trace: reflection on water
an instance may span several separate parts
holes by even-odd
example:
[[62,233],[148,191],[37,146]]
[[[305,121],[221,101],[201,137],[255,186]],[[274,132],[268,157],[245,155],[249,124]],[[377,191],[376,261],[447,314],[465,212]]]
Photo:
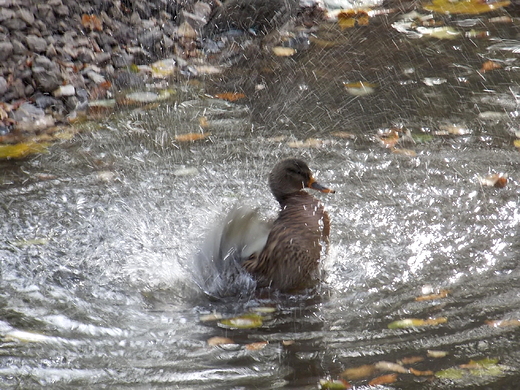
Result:
[[[175,101],[116,115],[98,126],[93,124],[73,141],[53,147],[51,153],[20,162],[2,162],[0,330],[3,351],[0,366],[3,388],[163,387],[189,389],[274,388],[314,389],[322,378],[336,379],[347,368],[416,356],[424,358],[413,369],[439,372],[485,358],[499,359],[493,372],[464,371],[444,378],[399,373],[398,381],[386,387],[406,389],[483,388],[514,389],[520,368],[517,321],[520,317],[518,176],[519,156],[512,143],[517,126],[518,79],[515,66],[488,74],[475,72],[489,53],[515,64],[517,56],[494,41],[517,36],[516,23],[496,28],[494,40],[458,40],[412,39],[396,32],[383,20],[366,28],[342,31],[326,25],[317,36],[337,42],[331,49],[315,46],[293,58],[264,58],[241,65],[221,77],[205,81],[202,92],[215,93],[240,88],[248,97],[245,102],[229,103],[205,97],[190,87],[180,85]],[[278,207],[266,187],[267,174],[278,159],[295,155],[307,160],[319,179],[336,190],[336,195],[320,197],[332,217],[331,250],[325,264],[327,279],[324,287],[297,295],[272,294],[245,301],[211,301],[203,297],[191,281],[191,260],[209,225],[239,201],[246,201],[272,218]],[[275,308],[258,329],[229,330],[200,317],[215,313],[230,318],[263,306]],[[407,128],[416,142],[401,146],[414,150],[416,157],[396,154],[381,146],[375,135],[393,125]],[[406,318],[444,318],[448,321],[433,326],[389,330],[388,324]],[[366,81],[379,85],[373,95],[348,96],[342,83]],[[202,116],[212,136],[196,143],[178,143],[175,135],[200,131]],[[491,173],[509,174],[506,188],[482,187],[478,178]],[[324,140],[308,148],[291,148],[287,142],[310,138]],[[234,345],[207,347],[207,340],[215,336],[232,338]],[[418,301],[417,296],[448,289],[446,298]],[[337,138],[332,132],[351,131],[356,138]],[[267,340],[265,347],[254,351],[246,345]],[[446,351],[443,358],[428,357],[428,350]],[[461,133],[440,132],[448,126],[464,127]],[[428,85],[424,78],[443,78],[445,83]],[[508,326],[491,326],[488,321],[511,320]],[[361,389],[369,379],[351,381]]]

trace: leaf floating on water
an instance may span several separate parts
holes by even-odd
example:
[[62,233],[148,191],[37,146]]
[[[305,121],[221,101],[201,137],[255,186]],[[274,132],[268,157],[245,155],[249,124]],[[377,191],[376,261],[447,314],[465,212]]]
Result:
[[414,151],[410,149],[397,148],[393,148],[392,151],[392,153],[402,155],[409,157],[416,157],[417,155],[418,154]]
[[488,72],[493,70],[502,68],[502,65],[494,61],[492,61],[491,60],[483,63],[481,68],[480,71],[482,73]]
[[159,99],[159,94],[152,92],[134,92],[127,95],[126,94],[126,99],[132,102],[145,103],[150,103],[155,101]]
[[199,319],[203,322],[215,321],[219,320],[223,318],[222,314],[216,312],[212,312],[214,313],[203,315],[201,315]]
[[246,95],[242,93],[232,92],[226,92],[228,93],[224,93],[216,94],[215,97],[220,99],[225,100],[232,102],[236,101],[237,100],[242,99],[246,97]]
[[515,139],[513,143],[513,144],[515,147],[520,149],[520,139]]
[[453,27],[445,26],[442,27],[417,27],[416,31],[424,36],[429,36],[433,38],[441,39],[455,39],[461,36],[461,33]]
[[442,358],[448,355],[448,353],[447,351],[435,350],[428,350],[427,352],[427,356],[433,358]]
[[250,351],[254,351],[263,349],[264,348],[268,345],[268,341],[259,341],[261,342],[256,342],[245,345],[245,349]]
[[447,297],[449,292],[448,290],[440,290],[439,293],[429,294],[420,296],[415,298],[415,300],[419,302],[424,301],[433,300],[442,299]]
[[463,370],[459,368],[449,368],[447,369],[435,372],[435,376],[439,378],[445,379],[454,380],[462,379],[464,375],[464,370]]
[[288,57],[292,56],[297,53],[297,50],[289,47],[276,46],[272,48],[273,53],[277,56],[284,57]]
[[377,84],[367,83],[369,82],[356,82],[352,83],[343,83],[343,84],[345,88],[348,93],[354,96],[365,96],[374,93],[377,86]]
[[410,357],[405,357],[399,360],[398,362],[401,364],[406,365],[411,365],[420,362],[424,361],[424,357],[420,356],[412,356]]
[[416,376],[433,376],[435,373],[433,371],[429,370],[423,371],[417,370],[413,368],[411,368],[410,367],[409,372]]
[[241,316],[228,319],[220,320],[219,325],[225,328],[236,329],[249,329],[261,327],[263,324],[263,319],[260,315],[252,313],[248,313]]
[[293,340],[283,340],[282,343],[283,346],[290,346],[295,344],[295,341]]
[[337,131],[339,132],[335,132],[331,133],[332,136],[345,139],[355,139],[356,137],[357,136],[353,133],[341,131]]
[[0,145],[0,159],[21,159],[33,154],[43,153],[47,151],[47,150],[50,145],[49,143],[39,143],[29,141],[31,142],[20,143],[12,145]]
[[369,13],[365,10],[341,10],[337,16],[338,20],[338,24],[341,29],[351,28],[357,26],[363,26],[369,24]]
[[374,365],[377,370],[384,371],[390,371],[398,373],[408,373],[409,370],[401,365],[396,363],[384,361],[379,361],[381,362],[378,362]]
[[424,6],[423,8],[429,11],[446,14],[480,14],[496,10],[510,5],[510,0],[502,1],[488,2],[480,0],[434,0],[429,4]]
[[448,322],[446,317],[437,317],[439,318],[425,319],[427,320],[412,318],[395,321],[387,325],[389,329],[398,329],[418,327],[429,326],[434,326]]
[[398,377],[396,373],[392,373],[394,374],[389,374],[380,376],[373,379],[368,382],[369,387],[370,386],[374,386],[388,384],[396,382]]
[[220,337],[216,336],[207,340],[207,344],[210,346],[214,346],[231,344],[235,344],[235,343],[232,339],[224,337]]
[[394,148],[399,141],[399,130],[392,128],[382,133],[377,136],[378,139],[384,147],[392,149],[393,148]]
[[277,311],[278,310],[274,307],[262,306],[258,307],[256,307],[252,309],[254,312],[261,314],[271,314]]
[[185,133],[187,134],[183,134],[177,135],[175,136],[175,140],[179,142],[188,142],[200,140],[204,139],[211,135],[211,133]]
[[506,174],[498,173],[500,174],[491,174],[484,177],[479,177],[480,184],[484,186],[487,186],[499,188],[504,188],[507,184],[508,179],[508,175]]
[[45,245],[48,243],[48,239],[42,238],[38,238],[40,239],[19,240],[19,241],[12,242],[12,245],[19,247],[31,246],[36,245]]
[[320,379],[320,389],[325,390],[339,390],[350,389],[351,385],[347,382],[340,379],[341,380],[339,380]]
[[318,139],[310,138],[303,141],[292,141],[287,143],[288,146],[292,148],[317,148],[323,146],[325,143],[325,141]]
[[520,326],[520,320],[516,319],[512,319],[510,320],[489,320],[485,322],[488,325],[494,327],[516,327]]
[[350,368],[349,368],[343,371],[340,375],[345,378],[349,380],[354,380],[363,379],[371,376],[376,373],[377,369],[374,365],[364,365],[356,367]]

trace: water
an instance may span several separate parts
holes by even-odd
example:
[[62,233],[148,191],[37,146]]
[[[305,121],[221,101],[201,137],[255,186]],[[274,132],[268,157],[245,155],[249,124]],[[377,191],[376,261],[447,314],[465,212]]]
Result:
[[[2,162],[1,237],[0,333],[2,337],[0,365],[1,388],[177,388],[182,389],[317,388],[320,378],[338,379],[344,369],[420,355],[425,360],[407,367],[438,372],[486,358],[499,360],[494,372],[463,369],[462,378],[398,374],[398,381],[382,388],[415,389],[473,388],[514,389],[519,378],[519,328],[514,321],[508,326],[489,326],[489,321],[520,319],[518,175],[520,160],[513,143],[518,126],[518,93],[517,54],[508,49],[518,32],[517,22],[490,26],[492,38],[445,40],[410,38],[390,28],[395,16],[383,16],[364,28],[342,31],[326,24],[316,36],[336,43],[332,48],[314,47],[291,58],[274,58],[268,55],[241,63],[222,76],[203,79],[199,87],[180,81],[175,98],[154,108],[127,110],[97,124],[88,124],[76,139],[53,146],[49,153],[19,162]],[[243,300],[211,301],[200,294],[190,277],[191,261],[209,226],[241,200],[259,208],[266,217],[275,217],[278,208],[266,187],[267,174],[279,158],[298,156],[309,162],[319,181],[335,189],[337,194],[318,194],[332,218],[331,247],[324,265],[327,280],[316,290],[294,295],[275,294]],[[229,318],[259,307],[275,308],[259,329],[229,330],[201,317],[215,312]],[[375,138],[393,126],[409,129],[417,141],[397,147],[415,150],[417,157],[394,154]],[[176,143],[174,135],[200,131],[200,116],[208,120],[211,137],[192,143]],[[393,320],[443,318],[448,320],[437,325],[400,329],[388,329]],[[376,92],[367,96],[348,96],[342,83],[358,81],[377,83]],[[509,174],[506,188],[484,187],[478,179],[491,173]],[[203,95],[242,90],[247,98],[233,104]],[[502,70],[478,74],[482,62],[490,57],[503,63]],[[293,149],[288,143],[309,138],[324,140],[321,146]],[[236,344],[210,348],[206,341],[215,336],[231,338]],[[446,298],[416,302],[418,296],[448,289]],[[268,340],[263,350],[248,350],[244,345]],[[449,126],[464,129],[457,134],[438,135]],[[351,131],[355,139],[332,136],[337,131]],[[428,357],[428,350],[446,351],[444,358]],[[350,382],[362,389],[373,376]],[[439,85],[427,86],[426,78],[447,80]]]

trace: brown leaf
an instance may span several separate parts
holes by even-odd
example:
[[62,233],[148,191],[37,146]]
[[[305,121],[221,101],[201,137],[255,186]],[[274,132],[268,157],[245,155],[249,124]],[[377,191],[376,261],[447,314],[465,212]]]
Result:
[[379,385],[388,384],[396,382],[398,377],[396,373],[391,373],[393,374],[389,374],[377,377],[369,381],[368,385],[371,386],[375,386]]
[[342,372],[340,375],[345,378],[350,380],[354,380],[366,378],[372,375],[377,371],[375,366],[373,365],[364,365],[356,367],[350,368],[349,368]]
[[498,63],[494,61],[487,61],[482,64],[482,66],[479,72],[483,73],[497,69],[498,69],[502,68],[501,64]]
[[216,94],[215,97],[220,99],[225,100],[232,102],[237,100],[242,99],[246,97],[246,95],[242,93],[232,92],[228,92],[224,93]]
[[424,360],[424,357],[420,356],[412,356],[408,357],[405,357],[401,359],[398,361],[400,364],[407,365],[411,365]]
[[187,134],[183,134],[177,135],[175,136],[175,140],[179,142],[187,142],[205,139],[206,138],[211,134],[209,133],[185,133]]
[[268,343],[268,341],[259,341],[261,342],[256,342],[245,345],[245,349],[248,350],[252,351],[255,350],[260,350],[264,348]]
[[439,293],[435,294],[431,294],[419,296],[420,297],[415,298],[416,301],[421,302],[421,301],[434,300],[445,298],[448,296],[449,291],[447,290],[441,290]]
[[430,376],[434,375],[434,372],[430,370],[424,371],[417,370],[413,368],[411,368],[409,369],[410,373],[411,373],[416,376]]
[[224,337],[220,337],[216,336],[217,337],[213,337],[207,340],[207,344],[210,346],[216,346],[226,344],[235,344],[235,343],[232,339]]
[[83,27],[87,28],[93,31],[95,30],[100,31],[104,30],[103,29],[102,22],[96,15],[92,15],[84,14],[82,16],[82,20],[81,20]]

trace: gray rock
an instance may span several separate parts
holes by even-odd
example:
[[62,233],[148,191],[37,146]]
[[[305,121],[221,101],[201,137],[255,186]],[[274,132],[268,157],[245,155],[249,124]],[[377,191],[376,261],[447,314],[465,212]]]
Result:
[[13,51],[13,44],[10,42],[6,42],[8,41],[4,42],[0,42],[0,61],[6,61],[12,55]]
[[61,17],[68,16],[70,11],[69,12],[69,7],[68,7],[65,5],[61,5],[55,8],[55,13]]
[[57,104],[57,100],[51,96],[48,95],[38,94],[38,96],[34,97],[34,103],[38,108],[45,109],[51,106],[53,106]]
[[25,88],[24,92],[26,97],[28,97],[32,95],[35,91],[34,87],[30,84],[29,84],[25,86]]
[[32,12],[27,9],[21,8],[16,13],[17,17],[19,18],[29,25],[31,25],[33,24],[35,20],[34,15]]
[[132,55],[125,53],[120,52],[118,53],[113,53],[112,58],[112,62],[115,68],[123,68],[128,66],[132,64],[134,59],[133,55]]
[[153,30],[146,32],[138,37],[139,42],[145,49],[149,50],[154,47],[156,43],[161,41],[163,35],[160,29],[158,28],[154,28]]
[[92,63],[94,60],[94,55],[93,51],[87,48],[82,47],[82,48],[77,49],[77,52],[76,59],[81,62],[86,63]]
[[32,69],[34,78],[41,90],[45,92],[51,92],[55,90],[60,86],[63,79],[61,75],[57,72],[50,72],[42,67],[33,67]]
[[111,58],[111,54],[107,52],[101,52],[99,53],[95,53],[94,60],[93,62],[96,64],[101,66],[104,65],[108,64]]
[[14,18],[16,14],[15,12],[7,8],[0,8],[0,22],[2,22],[6,20]]
[[37,55],[33,60],[33,67],[42,67],[48,70],[52,69],[55,66],[50,59],[46,57],[41,55]]
[[48,57],[54,57],[58,54],[57,53],[55,46],[52,44],[50,44],[47,48],[45,55]]
[[66,85],[62,85],[58,87],[54,92],[53,90],[53,96],[57,98],[59,97],[63,97],[74,96],[76,93],[75,88],[72,84],[68,84]]
[[24,30],[27,28],[27,24],[21,19],[17,18],[13,18],[7,20],[2,23],[4,27],[8,29],[9,30]]
[[28,35],[26,38],[26,42],[29,49],[35,52],[40,53],[45,52],[47,48],[47,44],[46,40],[35,35]]
[[[24,54],[27,52],[27,48],[26,47],[22,42],[17,39],[13,38],[11,41],[13,48],[13,53],[16,54]],[[0,51],[1,53],[1,48]]]
[[51,24],[51,25],[55,23],[56,19],[51,5],[49,1],[47,4],[38,4],[37,7],[37,14],[38,18],[46,23]]
[[21,104],[17,110],[13,112],[13,119],[17,121],[34,121],[45,116],[45,113],[43,109],[37,107],[30,103],[26,102]]
[[0,76],[0,96],[4,95],[8,88],[6,79],[5,78]]

